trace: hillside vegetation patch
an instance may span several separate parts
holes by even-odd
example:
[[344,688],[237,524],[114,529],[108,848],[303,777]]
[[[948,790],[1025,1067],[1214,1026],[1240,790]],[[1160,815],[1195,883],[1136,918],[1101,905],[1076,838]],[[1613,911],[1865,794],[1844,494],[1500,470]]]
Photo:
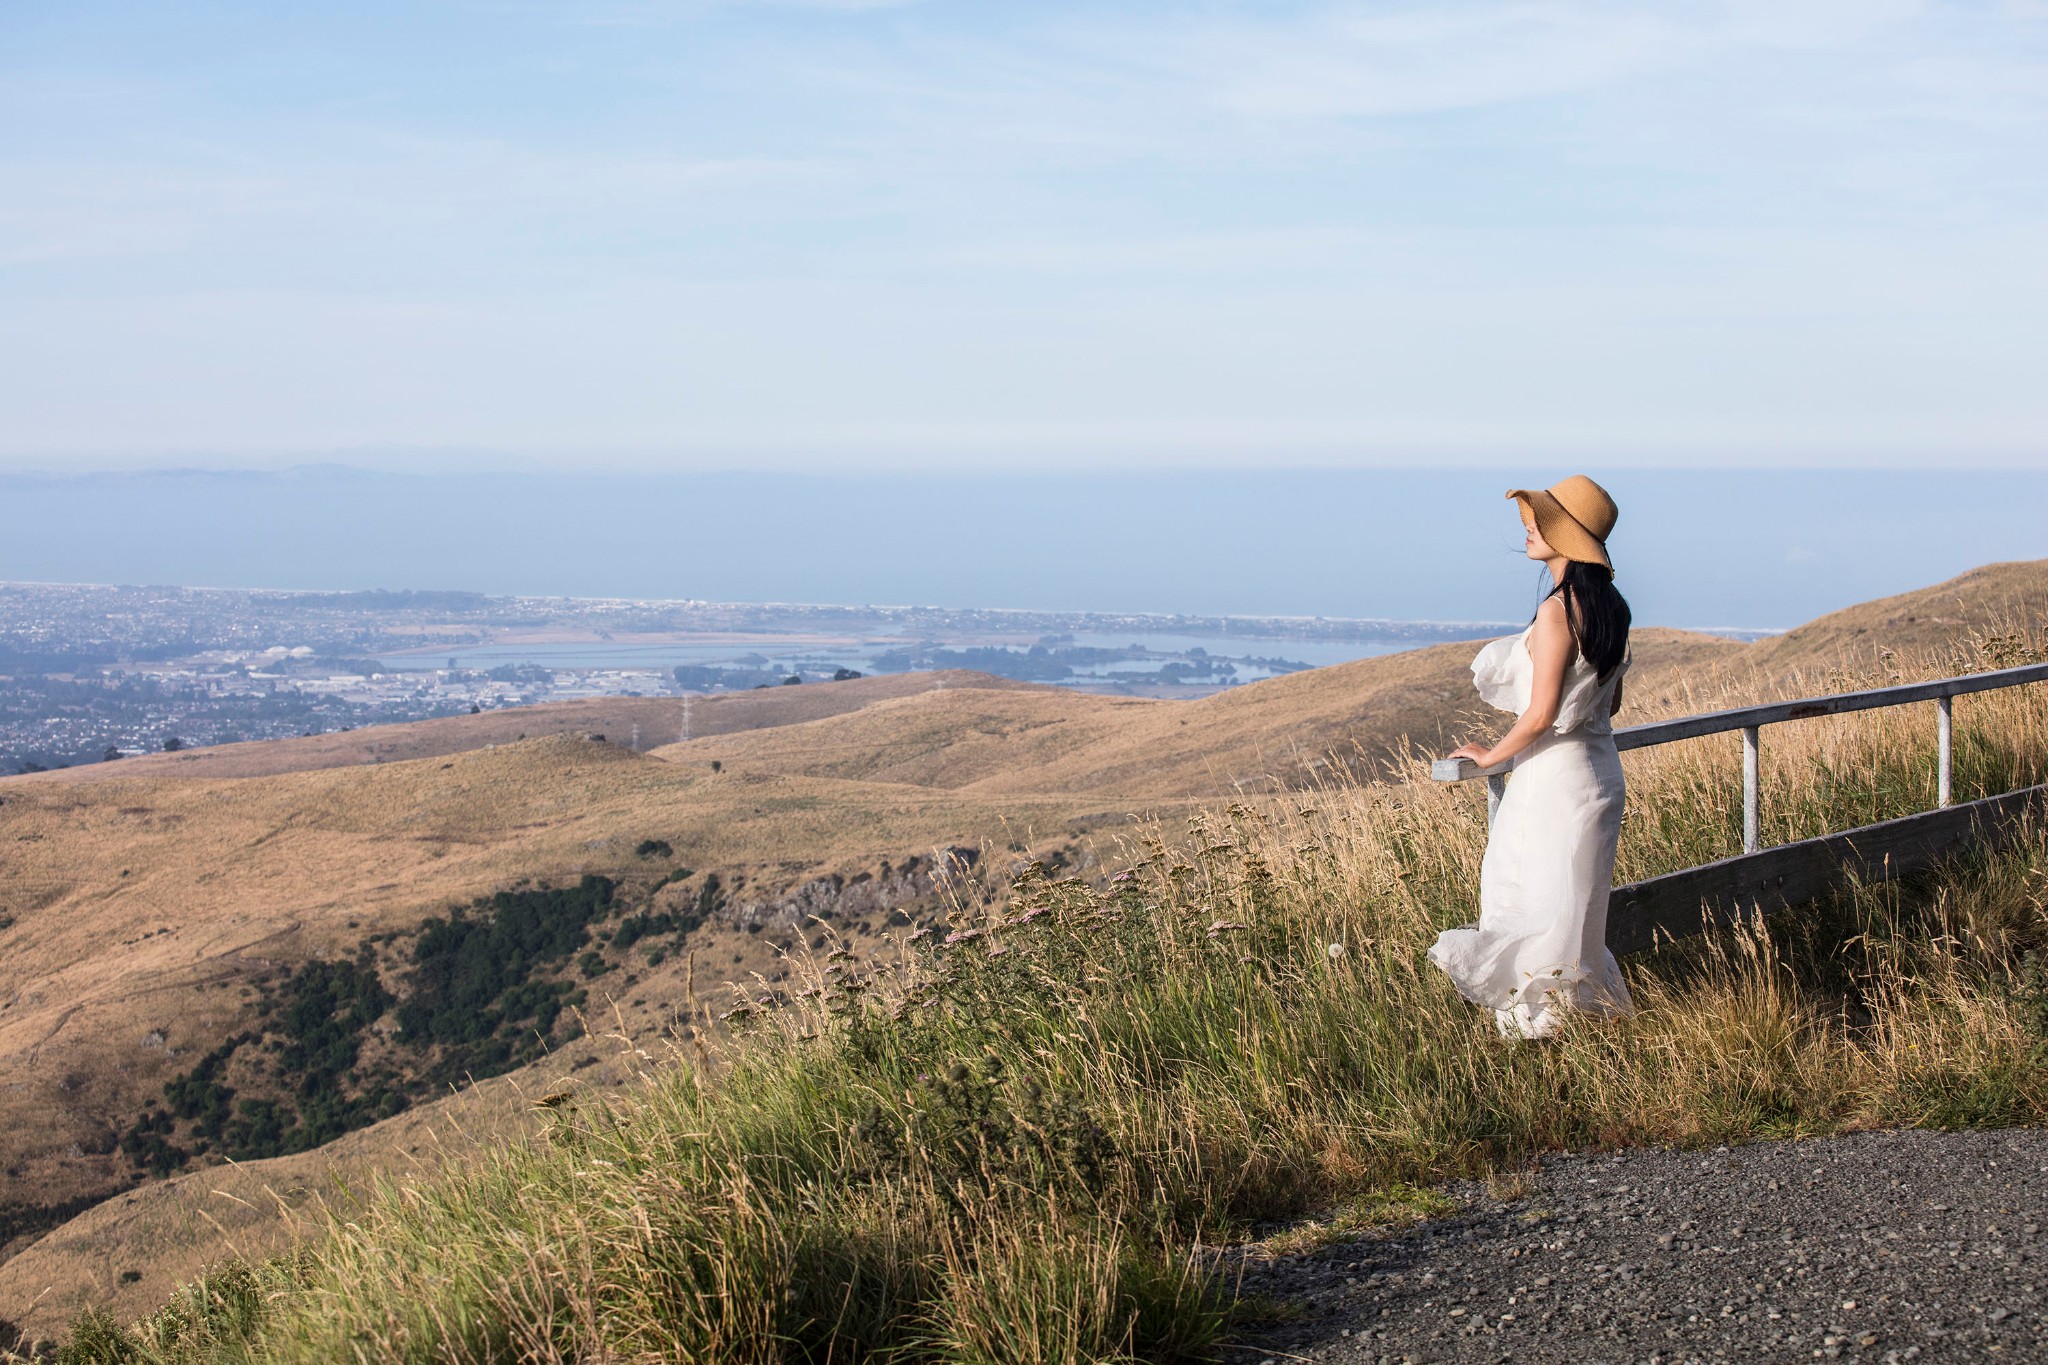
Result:
[[678,945],[721,904],[717,878],[708,877],[687,911],[629,914],[610,935],[609,951],[592,943],[600,925],[628,906],[614,879],[588,874],[571,886],[506,890],[424,922],[416,932],[364,942],[353,959],[315,959],[259,979],[253,1025],[230,1036],[164,1085],[161,1098],[119,1135],[118,1146],[140,1171],[161,1178],[204,1156],[249,1160],[306,1151],[458,1086],[520,1067],[582,1032],[583,981],[610,970],[617,955],[636,944]]

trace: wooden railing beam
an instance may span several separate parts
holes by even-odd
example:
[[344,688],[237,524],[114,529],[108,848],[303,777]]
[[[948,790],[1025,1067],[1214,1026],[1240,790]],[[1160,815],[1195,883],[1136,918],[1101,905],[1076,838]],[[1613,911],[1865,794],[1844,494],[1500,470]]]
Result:
[[1726,859],[1614,888],[1608,903],[1607,944],[1617,955],[1649,948],[1660,938],[1683,938],[1729,922],[1753,910],[1772,911],[1814,899],[1852,874],[1866,881],[1886,880],[1921,870],[1966,847],[2000,840],[2028,811],[2048,807],[2048,784],[2029,788]]

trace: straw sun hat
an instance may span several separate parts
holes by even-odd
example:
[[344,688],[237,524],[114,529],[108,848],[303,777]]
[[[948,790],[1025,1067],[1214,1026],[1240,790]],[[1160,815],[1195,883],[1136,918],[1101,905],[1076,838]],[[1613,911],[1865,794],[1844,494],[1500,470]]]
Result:
[[1566,559],[1612,567],[1604,543],[1617,518],[1618,510],[1612,498],[1598,483],[1583,475],[1573,475],[1545,490],[1511,489],[1505,496],[1526,503],[1544,540]]

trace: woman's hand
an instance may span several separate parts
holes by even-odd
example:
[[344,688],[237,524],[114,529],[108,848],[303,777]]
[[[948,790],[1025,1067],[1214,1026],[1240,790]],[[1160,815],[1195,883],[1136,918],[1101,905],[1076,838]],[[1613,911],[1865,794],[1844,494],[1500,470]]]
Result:
[[1466,744],[1455,750],[1447,757],[1451,759],[1466,758],[1483,767],[1488,766],[1485,761],[1485,757],[1490,751],[1487,746],[1476,744]]

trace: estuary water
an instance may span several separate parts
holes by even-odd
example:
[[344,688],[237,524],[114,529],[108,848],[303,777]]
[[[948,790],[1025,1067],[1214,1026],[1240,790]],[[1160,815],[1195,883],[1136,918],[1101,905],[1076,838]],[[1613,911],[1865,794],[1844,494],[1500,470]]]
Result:
[[960,636],[914,639],[890,635],[832,637],[723,634],[701,640],[495,642],[385,655],[380,661],[393,672],[532,667],[563,671],[630,670],[670,675],[678,666],[815,677],[843,668],[867,674],[959,667],[1071,686],[1177,682],[1211,686],[1242,683],[1416,647],[1416,641],[1319,641],[1133,632],[1113,635],[1080,633],[1047,638],[1047,643],[1014,636]]

